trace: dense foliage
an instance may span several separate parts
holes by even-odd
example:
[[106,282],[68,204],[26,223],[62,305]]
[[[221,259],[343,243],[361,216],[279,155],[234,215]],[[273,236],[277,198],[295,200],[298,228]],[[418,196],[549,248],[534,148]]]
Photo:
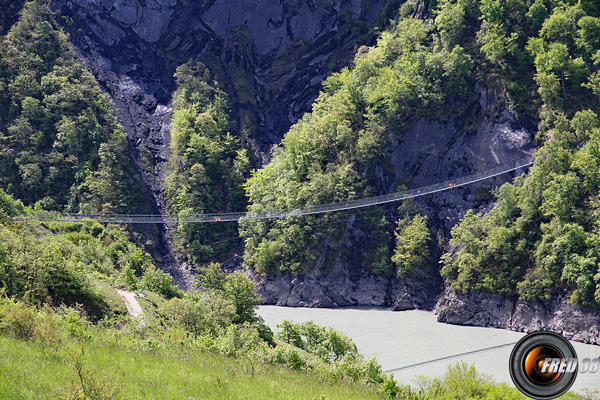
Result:
[[[323,82],[324,89],[313,105],[313,111],[302,118],[285,136],[280,147],[274,150],[272,161],[262,169],[255,172],[245,185],[250,204],[250,211],[285,208],[350,200],[380,193],[384,190],[375,173],[375,166],[391,166],[384,151],[389,138],[400,139],[405,121],[420,116],[445,118],[449,115],[462,113],[469,100],[467,77],[473,65],[472,59],[461,46],[441,47],[435,28],[428,22],[406,16],[393,23],[390,29],[382,33],[375,47],[359,49],[353,67],[334,74]],[[241,224],[240,232],[246,239],[245,262],[262,272],[283,271],[301,273],[319,266],[326,269],[340,253],[346,251],[345,240],[348,235],[348,225],[339,224],[339,216],[310,216],[272,221],[247,221]],[[384,218],[374,219],[360,218],[364,235],[361,241],[355,241],[353,252],[375,273],[393,274],[395,270],[390,261],[391,239]]]
[[276,326],[281,330],[277,333],[277,337],[287,343],[314,354],[326,362],[336,361],[345,357],[356,358],[359,354],[353,340],[331,328],[327,329],[317,325],[311,321],[298,324],[295,324],[291,321],[285,320]]
[[[546,299],[567,293],[575,304],[600,307],[600,125],[597,114],[600,91],[600,7],[595,1],[527,0],[442,0],[431,3],[431,19],[419,20],[409,16],[415,2],[405,3],[392,27],[381,35],[376,47],[359,49],[352,67],[328,77],[312,111],[291,128],[280,147],[274,148],[272,162],[249,177],[249,157],[241,146],[225,94],[202,63],[187,63],[178,69],[169,167],[165,196],[170,212],[181,214],[242,211],[246,204],[244,181],[250,212],[342,201],[384,192],[375,167],[389,168],[384,149],[389,140],[401,141],[406,121],[416,117],[445,118],[463,113],[469,105],[473,80],[496,75],[506,88],[514,104],[540,117],[540,149],[530,174],[496,190],[497,206],[487,216],[469,212],[451,234],[455,252],[444,255],[442,274],[456,290],[475,290]],[[496,385],[463,364],[454,365],[440,379],[421,379],[418,390],[399,386],[374,359],[364,360],[351,340],[339,332],[309,323],[283,322],[275,338],[256,313],[258,300],[251,281],[239,272],[226,273],[214,262],[200,270],[199,290],[184,294],[171,286],[172,278],[155,267],[149,255],[130,241],[124,229],[92,223],[44,223],[32,226],[11,219],[27,205],[66,211],[112,212],[129,209],[136,203],[136,184],[127,160],[125,135],[115,119],[109,98],[101,92],[91,73],[80,63],[47,7],[34,1],[24,7],[21,19],[3,39],[0,49],[0,187],[0,232],[0,342],[17,346],[21,342],[36,344],[43,359],[70,366],[75,377],[67,387],[50,388],[57,398],[117,398],[122,389],[118,378],[99,379],[85,362],[85,346],[143,356],[176,357],[182,368],[208,352],[236,359],[250,378],[270,364],[315,375],[321,380],[360,382],[373,393],[400,399],[524,398],[506,385]],[[408,277],[431,262],[431,238],[427,218],[412,212],[401,215],[393,242],[388,222],[379,209],[355,213],[243,222],[239,233],[246,238],[245,262],[262,272],[306,272],[315,267],[326,269],[341,255],[352,257],[375,273]],[[181,224],[173,234],[176,250],[197,264],[227,254],[237,233],[234,224],[195,225]],[[112,287],[118,284],[146,293],[144,324],[124,316],[123,302]],[[349,249],[347,236],[353,236],[353,249]],[[4,362],[0,376],[7,376]]]
[[[452,364],[440,378],[419,377],[415,387],[400,386],[380,371],[381,367],[372,358],[358,364],[346,355],[335,361],[325,362],[313,354],[282,342],[276,347],[265,346],[250,326],[231,326],[215,339],[188,334],[178,326],[158,326],[150,319],[146,325],[140,325],[138,321],[125,318],[105,320],[96,325],[89,324],[77,309],[65,308],[58,310],[38,309],[0,297],[0,352],[3,362],[0,366],[0,396],[16,400],[37,398],[90,400],[176,398],[282,399],[296,398],[314,400],[388,399],[393,398],[403,400],[490,399],[525,400],[525,395],[505,384],[498,384],[463,363]],[[598,400],[598,391],[578,396],[567,393],[560,399],[585,400]]]
[[105,226],[95,223],[44,223],[38,226],[15,222],[10,218],[24,206],[0,190],[0,289],[6,295],[33,305],[40,306],[46,304],[56,306],[63,304],[69,305],[82,304],[93,319],[125,311],[120,298],[111,286],[121,284],[133,288],[145,286],[166,296],[176,295],[177,290],[171,286],[172,277],[155,268],[148,254],[128,240],[127,233],[120,228]]
[[131,210],[142,193],[129,164],[125,134],[115,118],[112,103],[107,95],[101,92],[93,75],[78,59],[65,34],[61,31],[44,2],[32,1],[24,6],[19,20],[0,41],[0,187],[19,198],[26,204],[39,203],[45,209],[75,212],[113,212]]
[[[563,103],[574,92],[589,101],[589,93],[583,93],[578,89],[594,69],[592,59],[598,48],[597,38],[599,8],[595,0],[511,0],[507,1],[485,0],[474,1],[454,0],[440,0],[433,13],[444,45],[460,44],[471,50],[476,62],[478,78],[486,82],[493,82],[495,78],[501,79],[513,104],[535,115],[539,112],[540,100],[546,102],[554,100]],[[538,83],[541,100],[532,89]],[[568,107],[575,110],[579,105],[572,103]]]
[[[239,140],[231,134],[232,124],[229,113],[227,97],[211,79],[210,71],[201,63],[188,64],[178,67],[176,74],[178,88],[174,95],[175,109],[173,114],[171,150],[172,156],[169,162],[167,184],[165,195],[169,210],[173,213],[182,215],[198,213],[210,213],[243,211],[245,204],[242,185],[249,170],[249,162],[246,150],[240,148]],[[179,224],[174,234],[174,243],[177,251],[189,257],[192,262],[205,262],[224,254],[224,250],[231,249],[232,241],[219,241],[225,237],[237,236],[235,223],[220,223],[218,224]]]
[[553,124],[552,137],[537,153],[537,161],[527,177],[518,179],[514,185],[507,184],[498,189],[498,206],[486,216],[475,215],[470,211],[459,225],[453,229],[451,244],[461,246],[455,256],[446,256],[443,273],[456,289],[499,292],[511,295],[517,294],[525,298],[537,298],[550,299],[567,292],[575,303],[596,308],[600,303],[600,277],[599,262],[600,227],[598,220],[600,182],[598,176],[600,169],[600,126],[597,115],[588,110],[576,114],[571,121],[560,115]]
[[396,233],[396,246],[391,259],[398,267],[398,275],[408,277],[412,276],[415,272],[417,268],[424,268],[431,263],[430,252],[428,247],[431,237],[429,229],[427,226],[427,218],[417,214],[409,221],[401,219],[398,222],[398,230]]
[[[535,82],[531,82],[540,96],[540,120],[538,138],[543,144],[536,154],[536,162],[529,175],[518,179],[514,185],[506,184],[497,191],[498,205],[487,217],[469,212],[453,230],[451,244],[458,246],[457,253],[444,256],[443,276],[457,289],[496,292],[528,298],[550,299],[567,293],[574,303],[597,308],[600,304],[599,233],[598,216],[600,123],[597,115],[589,107],[597,110],[598,85],[600,48],[598,37],[600,30],[599,8],[595,2],[515,2],[497,3],[495,12],[488,1],[480,1],[482,28],[478,36],[484,44],[483,49],[488,59],[495,59],[500,66],[510,70],[527,69]],[[509,20],[521,14],[510,9],[527,7],[527,23],[519,28]],[[494,40],[511,43],[511,54],[495,54],[492,49]],[[493,41],[489,27],[494,22],[499,30]],[[504,75],[505,80],[510,83],[511,75]],[[511,87],[519,86],[515,80]]]

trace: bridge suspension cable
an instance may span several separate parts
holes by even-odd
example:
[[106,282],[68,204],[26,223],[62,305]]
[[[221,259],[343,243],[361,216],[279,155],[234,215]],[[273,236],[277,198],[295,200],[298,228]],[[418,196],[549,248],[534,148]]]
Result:
[[294,208],[257,211],[227,213],[163,215],[157,214],[101,214],[67,213],[36,211],[22,211],[15,219],[35,221],[72,221],[133,224],[165,224],[221,222],[280,218],[325,213],[366,207],[418,197],[467,185],[532,165],[534,161],[532,157],[527,157],[483,171],[462,177],[423,187],[377,196],[335,203],[317,205]]

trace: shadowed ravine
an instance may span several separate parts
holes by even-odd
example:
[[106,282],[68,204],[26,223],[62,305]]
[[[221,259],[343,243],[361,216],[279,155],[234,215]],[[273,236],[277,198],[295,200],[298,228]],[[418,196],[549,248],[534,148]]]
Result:
[[[280,141],[285,131],[308,109],[318,93],[321,81],[331,71],[351,58],[360,39],[349,29],[358,23],[367,29],[373,25],[383,5],[383,1],[372,2],[369,7],[361,7],[361,1],[349,3],[338,1],[328,4],[319,3],[310,8],[301,3],[221,0],[188,3],[175,0],[144,3],[128,2],[117,4],[106,2],[56,0],[53,7],[73,22],[64,26],[78,50],[115,103],[118,118],[127,133],[130,154],[136,169],[145,181],[147,204],[139,207],[144,213],[167,214],[163,193],[166,163],[169,157],[171,97],[175,88],[173,75],[176,67],[192,59],[205,63],[230,96],[238,129],[246,129],[257,148],[256,159],[268,162],[270,145]],[[162,268],[173,275],[175,283],[185,289],[190,289],[192,280],[191,268],[176,257],[173,251],[169,227],[148,225],[142,228],[144,235],[154,243],[152,250]]]

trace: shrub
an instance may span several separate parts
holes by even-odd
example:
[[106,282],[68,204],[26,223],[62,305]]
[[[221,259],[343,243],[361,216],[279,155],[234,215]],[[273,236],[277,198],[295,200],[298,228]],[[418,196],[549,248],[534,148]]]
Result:
[[11,335],[18,339],[27,340],[32,339],[36,331],[36,323],[37,317],[35,309],[21,302],[17,302],[17,303],[9,307],[7,312],[0,323],[0,327],[7,330]]
[[115,368],[108,371],[102,376],[100,376],[89,368],[84,357],[84,350],[82,347],[81,351],[70,352],[68,355],[69,361],[69,365],[72,369],[74,374],[68,387],[63,388],[59,388],[59,392],[62,392],[61,398],[65,400],[114,400],[122,389],[122,378],[123,372]]
[[153,265],[151,265],[145,270],[144,275],[142,281],[142,286],[146,287],[149,290],[162,295],[168,298],[171,298],[179,295],[178,290],[172,285],[173,277],[170,275],[160,270]]
[[159,309],[159,313],[172,323],[179,325],[190,332],[197,335],[203,332],[206,328],[204,318],[199,307],[193,302],[187,299],[173,298],[166,303]]
[[216,339],[216,345],[219,353],[229,356],[235,357],[246,356],[257,349],[259,347],[260,339],[257,331],[255,327],[246,323],[242,325],[233,325],[228,326],[224,333]]
[[232,321],[236,316],[234,308],[230,302],[217,293],[212,292],[204,293],[195,292],[186,295],[183,299],[178,298],[174,298],[165,303],[159,310],[159,313],[167,319],[171,324],[180,326],[197,337],[205,333],[216,336],[224,329],[231,325]]
[[282,323],[277,325],[280,330],[277,337],[287,343],[305,350],[310,353],[314,354],[324,361],[329,362],[335,361],[344,357],[358,357],[359,355],[355,343],[349,338],[333,329],[319,326],[311,321],[297,324],[285,319]]

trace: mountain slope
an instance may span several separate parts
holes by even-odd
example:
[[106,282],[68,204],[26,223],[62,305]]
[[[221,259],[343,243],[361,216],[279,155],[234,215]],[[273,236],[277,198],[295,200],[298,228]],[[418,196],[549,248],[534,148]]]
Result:
[[0,153],[0,186],[30,205],[38,202],[47,209],[76,212],[121,212],[134,210],[133,204],[140,200],[135,193],[141,188],[140,181],[133,173],[125,148],[125,134],[116,120],[110,99],[101,91],[96,81],[71,48],[67,38],[58,27],[45,5],[33,2],[25,4],[19,20],[2,39],[0,55],[0,138],[2,145]]
[[[446,249],[450,229],[472,206],[487,213],[496,197],[500,206],[487,217],[481,217],[482,231],[472,244],[471,213],[453,233],[454,254],[444,257],[446,282],[461,290],[480,290],[545,299],[566,291],[578,304],[597,307],[594,264],[596,244],[581,237],[595,234],[595,219],[584,220],[577,212],[592,213],[597,189],[593,174],[598,84],[598,8],[594,2],[552,1],[467,2],[447,0],[436,3],[338,3],[310,5],[261,2],[205,2],[192,5],[172,1],[139,7],[82,2],[80,11],[71,2],[55,2],[56,14],[106,90],[111,93],[128,136],[127,149],[146,185],[146,208],[165,213],[241,210],[249,200],[251,210],[294,207],[363,197],[448,179],[531,154],[536,145],[534,131],[546,160],[563,160],[531,178],[540,191],[534,198],[510,185],[495,194],[488,190],[509,180],[507,176],[486,184],[417,200],[398,209],[389,206],[342,214],[242,223],[239,235],[245,238],[244,263],[264,276],[255,275],[266,301],[288,304],[396,304],[400,307],[429,306],[442,288],[436,261]],[[78,79],[95,86],[83,67],[71,71],[82,75],[27,79],[26,71],[15,72],[3,65],[7,86],[3,109],[6,128],[5,186],[18,184],[23,200],[52,208],[110,210],[140,201],[109,192],[108,179],[126,184],[122,133],[100,104],[98,117],[74,110],[77,120],[57,120],[51,100],[70,93],[38,92],[23,82],[44,82],[43,91],[63,87],[53,81]],[[176,231],[146,229],[146,238],[153,238],[166,267],[227,258],[239,239],[233,229],[180,226]],[[81,157],[83,168],[70,179],[80,180],[69,191],[47,177],[70,166],[51,164],[54,157],[44,157],[48,171],[36,154],[51,141],[65,160]],[[377,22],[377,15],[396,19],[372,47],[359,47],[350,66],[327,78],[317,98],[318,82],[338,64]],[[51,135],[69,138],[68,126],[95,122],[115,133],[96,133],[103,140],[81,138],[72,150]],[[47,38],[66,54],[65,39],[48,13],[43,24],[16,25]],[[31,66],[37,60],[15,42],[6,56]],[[39,66],[42,74],[57,68],[51,50]],[[247,199],[240,192],[250,167],[269,161],[245,183]],[[424,239],[407,246],[403,238],[416,228]],[[268,149],[294,121],[279,147]],[[566,228],[574,240],[556,243]],[[47,184],[59,189],[56,200],[47,194]],[[312,103],[312,111],[296,121],[299,112]],[[293,110],[287,119],[281,117],[281,106]],[[19,141],[18,132],[28,132],[26,141]],[[426,226],[417,214],[428,215]],[[182,32],[184,22],[191,33]],[[430,257],[410,256],[422,252]]]
[[[402,14],[389,30],[382,34],[375,47],[359,49],[351,68],[333,75],[324,82],[324,90],[314,104],[312,113],[305,115],[286,135],[270,164],[255,173],[246,184],[251,210],[283,208],[326,203],[386,193],[408,186],[418,187],[510,161],[532,153],[535,144],[530,120],[518,121],[508,109],[507,100],[498,82],[490,82],[496,87],[486,88],[474,79],[487,70],[478,57],[443,36],[441,26]],[[256,275],[261,295],[269,302],[285,305],[339,306],[352,304],[393,305],[398,309],[433,306],[433,300],[441,289],[436,262],[448,231],[467,207],[486,205],[491,196],[485,186],[478,185],[419,199],[415,204],[407,203],[397,210],[391,206],[320,216],[311,216],[272,221],[244,221],[240,231],[246,239],[245,262],[260,272],[280,275],[263,277]],[[419,212],[429,214],[428,239],[414,249],[399,245],[392,260],[394,223],[409,224]],[[409,252],[431,252],[432,258],[424,257],[407,272],[391,261],[400,260]],[[496,185],[511,177],[501,177],[490,184]]]
[[[271,144],[279,142],[285,130],[309,107],[318,93],[321,79],[351,58],[355,45],[372,40],[372,27],[386,25],[396,12],[399,1],[353,2],[342,1],[313,3],[221,0],[200,2],[162,1],[140,4],[125,2],[114,4],[85,1],[75,3],[59,0],[52,4],[61,24],[115,104],[117,116],[127,133],[129,154],[146,185],[145,205],[155,213],[166,213],[177,209],[168,208],[164,197],[167,162],[170,158],[171,99],[176,87],[174,74],[179,66],[191,60],[202,62],[228,97],[232,134],[246,150],[251,165],[257,167],[269,160]],[[144,229],[145,237],[153,241],[166,269],[177,275],[176,282],[187,287],[190,280],[185,254],[173,252],[173,232],[161,226],[157,230]],[[203,247],[212,241],[208,240],[201,243]],[[243,207],[244,201],[234,207]]]

